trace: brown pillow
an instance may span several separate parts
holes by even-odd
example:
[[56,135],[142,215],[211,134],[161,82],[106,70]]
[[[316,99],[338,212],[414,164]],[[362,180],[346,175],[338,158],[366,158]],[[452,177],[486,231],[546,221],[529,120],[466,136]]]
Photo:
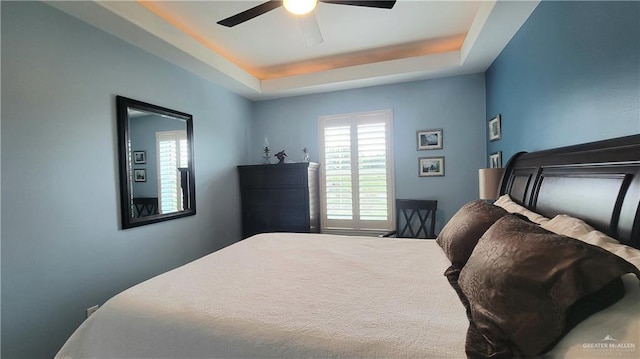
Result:
[[500,218],[508,214],[504,209],[479,200],[466,203],[449,221],[444,227],[438,236],[436,241],[440,246],[455,268],[462,268],[465,264],[472,252],[476,244],[485,231],[495,223]]
[[469,357],[489,357],[504,358],[527,357],[539,355],[551,349],[569,329],[587,316],[612,304],[620,298],[624,290],[617,279],[625,273],[634,273],[640,279],[640,270],[625,260],[602,249],[574,239],[552,233],[516,217],[509,215],[500,219],[483,235],[465,266],[460,271],[457,279],[458,293],[468,309],[470,325],[467,335],[466,351]]

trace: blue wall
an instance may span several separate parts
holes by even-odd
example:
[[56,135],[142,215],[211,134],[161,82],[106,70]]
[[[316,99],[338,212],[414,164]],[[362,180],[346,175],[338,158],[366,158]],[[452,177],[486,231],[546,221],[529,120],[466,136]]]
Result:
[[488,143],[488,153],[503,151],[503,162],[520,150],[532,151],[640,133],[640,2],[567,2],[543,1],[486,72],[487,120],[498,114],[502,115],[502,140]]
[[[246,144],[249,133],[251,102],[42,3],[3,1],[1,25],[2,67],[2,152],[2,241],[1,245],[2,305],[2,358],[51,358],[84,319],[86,309],[141,281],[202,256],[241,238],[239,218],[239,190],[233,184],[237,182],[236,165],[247,160]],[[119,211],[115,95],[121,95],[188,113],[194,116],[195,171],[198,215],[123,231],[119,229]]]
[[[478,197],[478,169],[484,167],[485,160],[484,97],[484,74],[470,75],[342,91],[259,102],[254,105],[250,164],[260,163],[265,135],[269,140],[269,144],[274,153],[284,149],[293,161],[300,161],[303,147],[309,148],[312,161],[318,161],[318,116],[388,109],[393,109],[394,121],[395,190],[397,198],[428,199],[438,199],[437,232],[450,217],[465,203]],[[440,150],[417,151],[417,130],[442,128],[444,149]],[[418,157],[445,156],[445,177],[418,177]]]

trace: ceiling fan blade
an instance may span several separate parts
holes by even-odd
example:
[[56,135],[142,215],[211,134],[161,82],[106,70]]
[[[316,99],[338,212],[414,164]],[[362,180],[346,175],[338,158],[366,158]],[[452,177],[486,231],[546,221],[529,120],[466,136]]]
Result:
[[321,2],[335,4],[346,5],[359,6],[376,8],[391,9],[393,8],[396,2],[395,0],[387,1],[378,1],[374,0],[370,1],[346,0],[318,0]]
[[323,38],[316,18],[313,12],[305,16],[299,18],[299,21],[305,41],[308,47],[318,45],[323,43]]
[[232,27],[252,19],[258,16],[280,7],[282,4],[282,0],[273,0],[266,2],[247,10],[222,20],[216,23],[227,27]]

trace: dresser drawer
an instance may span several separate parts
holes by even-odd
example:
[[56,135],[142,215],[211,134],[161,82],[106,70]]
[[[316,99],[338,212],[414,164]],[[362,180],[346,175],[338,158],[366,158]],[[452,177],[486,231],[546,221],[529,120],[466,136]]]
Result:
[[281,209],[277,210],[271,209],[260,209],[254,208],[252,209],[247,209],[245,220],[255,228],[267,228],[272,231],[277,228],[309,227],[309,219],[307,215],[303,210],[294,208],[290,209]]
[[306,186],[307,182],[307,173],[306,168],[299,168],[293,164],[289,165],[286,164],[282,165],[270,165],[257,168],[246,168],[241,179],[241,187],[268,187],[299,186]]
[[245,207],[269,207],[273,209],[284,208],[297,208],[304,211],[307,206],[308,189],[304,188],[261,188],[247,187],[242,193],[242,200]]

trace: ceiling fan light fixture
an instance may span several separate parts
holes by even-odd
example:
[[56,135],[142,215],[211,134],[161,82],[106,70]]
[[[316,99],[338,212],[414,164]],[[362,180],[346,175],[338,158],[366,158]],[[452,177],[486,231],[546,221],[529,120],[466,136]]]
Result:
[[298,15],[304,15],[309,13],[314,10],[317,4],[317,0],[284,0],[283,3],[284,8],[291,13]]

